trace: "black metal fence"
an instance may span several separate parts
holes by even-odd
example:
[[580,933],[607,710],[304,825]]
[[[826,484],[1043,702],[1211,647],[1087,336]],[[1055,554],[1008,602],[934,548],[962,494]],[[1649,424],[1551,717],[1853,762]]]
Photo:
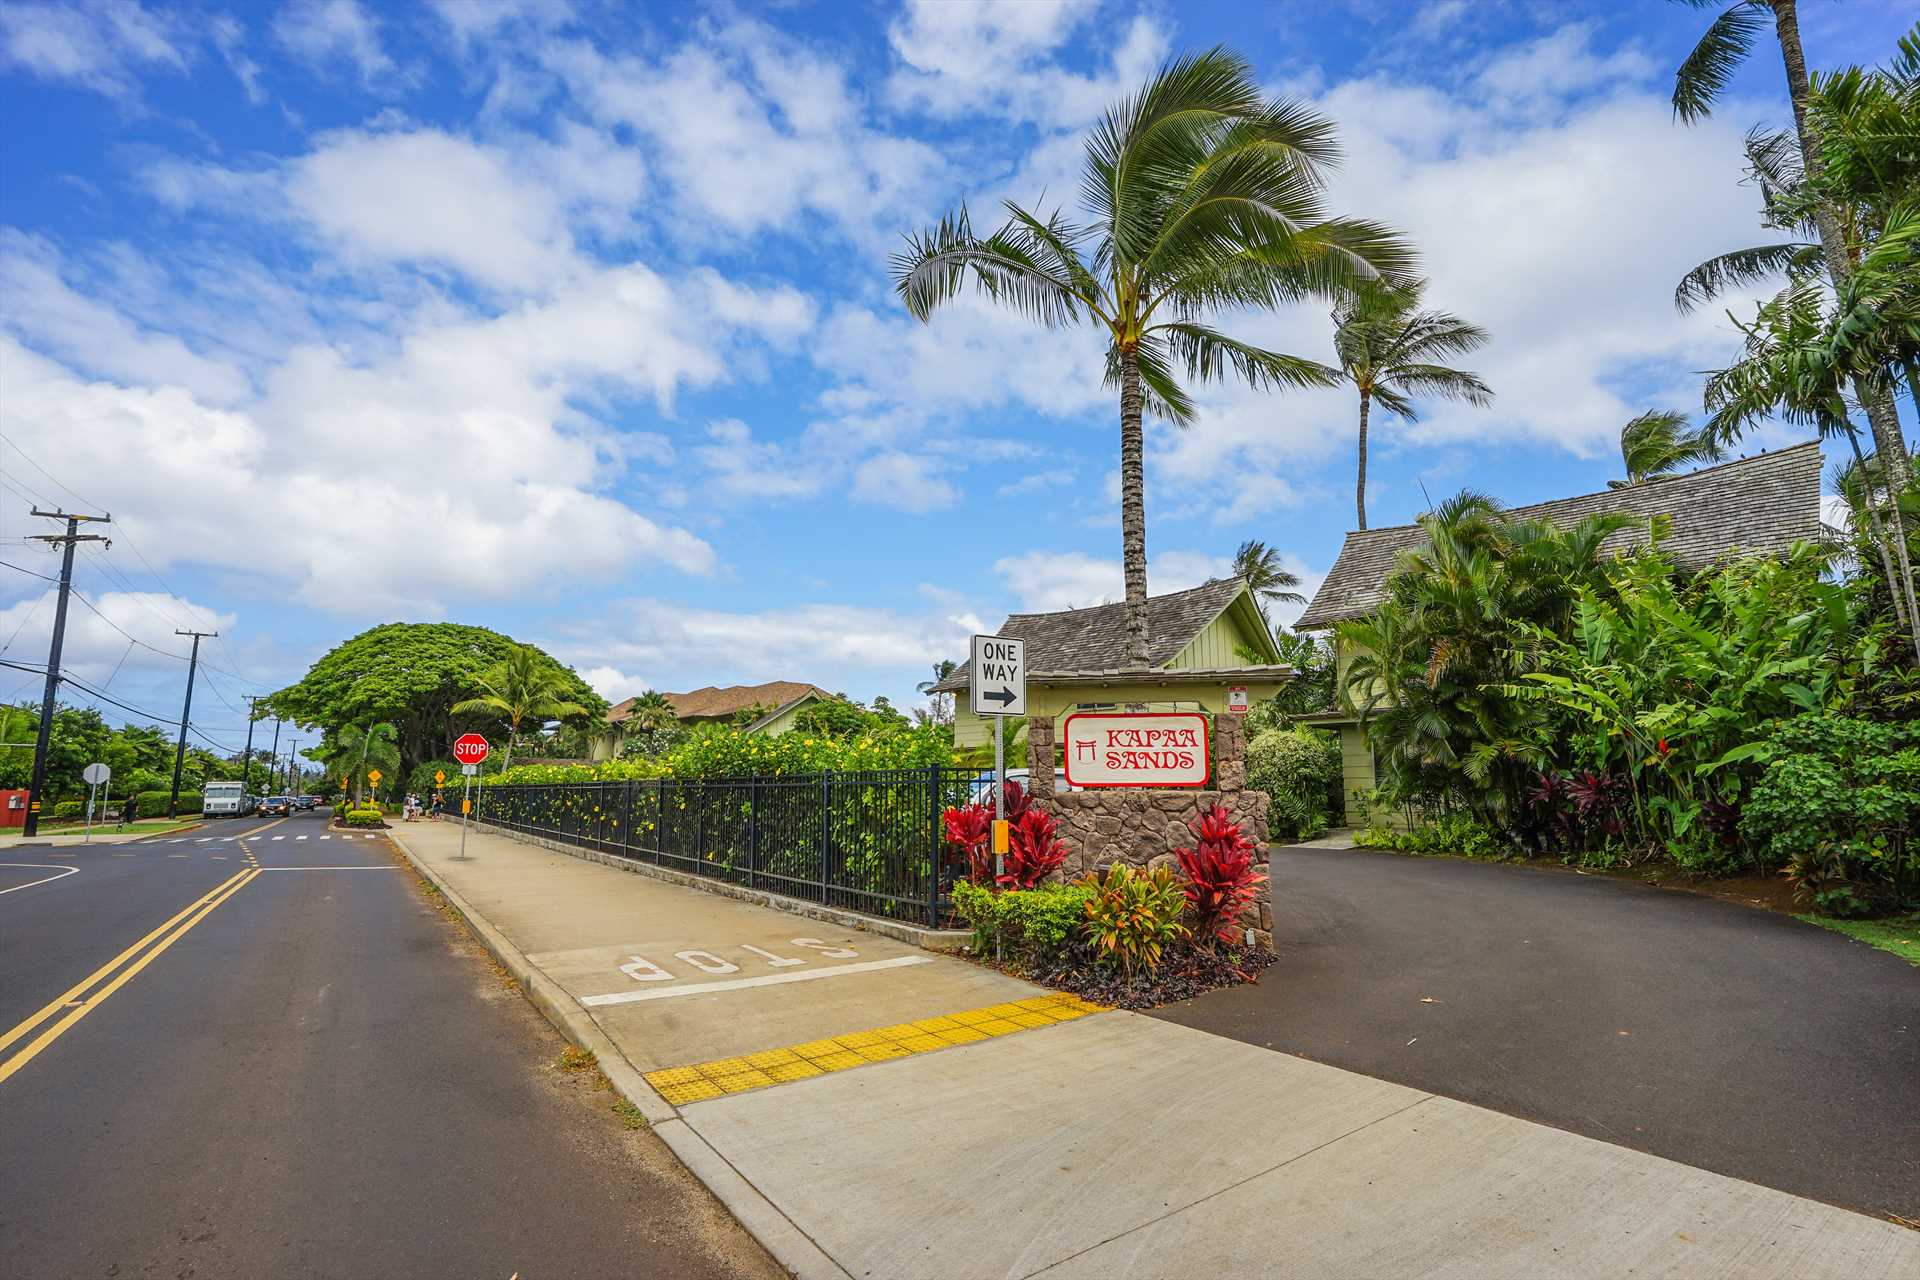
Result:
[[795,776],[628,780],[570,784],[493,785],[484,788],[477,818],[505,829],[862,913],[938,925],[950,918],[949,897],[954,877],[965,873],[945,851],[941,813],[971,798],[978,770],[931,766],[924,768]]

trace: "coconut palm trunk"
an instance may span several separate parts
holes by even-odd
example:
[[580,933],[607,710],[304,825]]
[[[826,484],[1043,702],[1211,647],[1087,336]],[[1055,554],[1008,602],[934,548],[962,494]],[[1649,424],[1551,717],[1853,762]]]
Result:
[[1370,404],[1370,394],[1363,388],[1360,394],[1356,499],[1357,529],[1363,531],[1367,529],[1365,502]]
[[[1780,45],[1803,165],[1809,184],[1818,192],[1825,169],[1818,132],[1807,111],[1811,88],[1797,21],[1797,0],[1770,0],[1777,37]],[[1855,377],[1854,392],[1867,413],[1890,492],[1902,491],[1911,478],[1911,461],[1897,418],[1897,408],[1889,391]],[[1836,291],[1846,284],[1853,271],[1837,209],[1824,196],[1814,201],[1814,218],[1829,277]],[[1904,528],[1897,509],[1889,516],[1903,561],[1903,573],[1907,575]]]
[[1147,565],[1145,529],[1143,399],[1137,351],[1123,349],[1119,354],[1122,376],[1120,413],[1121,439],[1120,471],[1127,648],[1128,666],[1145,670],[1149,664],[1150,637],[1147,603]]

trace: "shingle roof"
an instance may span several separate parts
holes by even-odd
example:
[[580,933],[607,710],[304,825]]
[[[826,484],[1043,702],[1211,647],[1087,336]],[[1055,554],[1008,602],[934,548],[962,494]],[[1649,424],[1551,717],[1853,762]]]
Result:
[[[710,686],[684,693],[668,693],[664,694],[679,719],[729,717],[751,707],[777,708],[809,693],[825,698],[833,696],[816,686],[804,682],[775,681],[757,685]],[[607,719],[617,724],[630,716],[635,699],[629,698],[609,709]]]
[[[1051,673],[1084,672],[1126,668],[1126,627],[1124,602],[1055,612],[1011,615],[995,635],[1026,641],[1026,665],[1030,678]],[[1242,579],[1230,576],[1188,590],[1149,597],[1149,667],[1159,667],[1171,660],[1246,588]],[[934,686],[933,692],[952,692],[968,687],[968,663],[961,662],[950,675]]]
[[[1662,544],[1682,569],[1699,570],[1735,549],[1772,554],[1820,535],[1821,452],[1818,442],[1811,442],[1665,479],[1511,509],[1509,515],[1522,519],[1548,518],[1563,527],[1593,514],[1623,512],[1642,516],[1669,515],[1673,534]],[[1307,632],[1370,613],[1381,601],[1399,552],[1421,546],[1426,534],[1417,523],[1348,533],[1339,556],[1294,629]],[[1646,543],[1645,528],[1618,531],[1603,544],[1607,552]]]

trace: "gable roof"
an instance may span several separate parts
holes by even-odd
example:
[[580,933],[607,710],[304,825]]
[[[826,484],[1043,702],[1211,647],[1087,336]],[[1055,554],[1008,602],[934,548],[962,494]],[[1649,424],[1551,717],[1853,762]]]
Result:
[[[1594,514],[1620,512],[1641,516],[1670,515],[1673,532],[1662,544],[1680,568],[1695,572],[1735,550],[1777,555],[1795,542],[1820,536],[1821,451],[1816,441],[1684,474],[1610,490],[1510,509],[1506,514],[1517,519],[1548,519],[1564,527]],[[1293,625],[1296,631],[1324,630],[1334,623],[1367,615],[1382,602],[1399,553],[1423,545],[1427,534],[1419,524],[1349,532],[1335,563],[1304,613]],[[1616,531],[1602,546],[1609,553],[1647,542],[1645,527]]]
[[[1028,677],[1123,670],[1129,666],[1126,656],[1126,618],[1124,602],[1084,608],[1009,616],[995,635],[1025,641]],[[1229,576],[1188,590],[1148,597],[1149,635],[1149,667],[1160,668],[1176,657],[1194,637],[1244,595],[1251,599],[1244,579]],[[969,687],[968,664],[964,662],[932,688],[932,692],[952,692]]]
[[[685,693],[664,693],[678,719],[726,718],[755,706],[781,708],[805,696],[832,697],[827,691],[806,682],[774,681],[756,685],[708,686]],[[616,723],[629,718],[636,699],[627,698],[610,709],[607,716],[609,722]]]

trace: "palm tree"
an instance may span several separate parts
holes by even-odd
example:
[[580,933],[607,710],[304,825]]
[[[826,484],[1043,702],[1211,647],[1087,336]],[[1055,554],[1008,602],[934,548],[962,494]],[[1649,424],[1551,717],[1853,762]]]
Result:
[[[1844,290],[1853,269],[1841,213],[1827,193],[1826,168],[1819,128],[1809,108],[1813,95],[1797,21],[1797,0],[1734,0],[1712,22],[1677,71],[1672,102],[1676,115],[1689,124],[1706,117],[1770,19],[1780,48],[1794,120],[1801,169],[1811,198],[1807,212],[1814,226],[1830,283],[1836,291]],[[1855,384],[1893,487],[1904,487],[1912,467],[1890,394]],[[1695,8],[1714,7],[1725,0],[1678,0]]]
[[952,717],[947,711],[950,694],[935,692],[935,687],[949,676],[958,666],[953,659],[942,659],[932,664],[933,678],[916,684],[916,691],[928,697],[930,711],[925,723],[948,724]]
[[1119,393],[1122,528],[1128,664],[1143,667],[1149,661],[1142,421],[1145,412],[1184,427],[1198,414],[1180,376],[1204,382],[1234,374],[1256,387],[1331,386],[1334,372],[1316,362],[1263,349],[1228,336],[1204,322],[1211,312],[1272,308],[1309,297],[1334,297],[1364,280],[1404,273],[1411,253],[1377,224],[1326,217],[1323,172],[1338,156],[1331,123],[1299,102],[1266,100],[1247,62],[1219,48],[1168,61],[1142,89],[1110,110],[1088,139],[1081,195],[1090,222],[1074,222],[1057,209],[1044,217],[1008,201],[1006,223],[987,237],[974,234],[964,205],[928,232],[916,234],[893,260],[896,287],[910,313],[923,321],[971,281],[983,295],[1053,329],[1088,323],[1106,338],[1106,383]]
[[1483,406],[1491,402],[1493,392],[1477,375],[1433,362],[1471,352],[1488,341],[1487,331],[1446,312],[1417,310],[1426,281],[1415,281],[1399,286],[1383,281],[1364,285],[1343,298],[1334,312],[1335,346],[1343,377],[1359,392],[1358,460],[1356,492],[1357,528],[1366,530],[1365,498],[1370,407],[1374,402],[1408,422],[1418,420],[1411,397],[1435,396]]
[[1621,433],[1621,451],[1627,479],[1608,481],[1610,488],[1619,489],[1666,477],[1686,466],[1720,461],[1725,455],[1724,447],[1708,432],[1690,430],[1688,414],[1667,410],[1649,410],[1626,422]]
[[1247,582],[1264,619],[1268,604],[1305,604],[1305,597],[1292,589],[1300,584],[1298,576],[1284,568],[1278,551],[1257,540],[1247,540],[1240,545],[1234,559],[1233,573]]
[[379,722],[366,725],[346,725],[331,731],[323,750],[313,753],[327,762],[329,772],[343,771],[350,780],[354,801],[360,802],[369,770],[381,769],[389,776],[397,776],[401,763],[397,729],[392,723]]
[[508,720],[509,739],[501,770],[511,767],[513,753],[523,721],[530,719],[536,724],[588,714],[588,707],[568,699],[570,687],[562,671],[537,649],[526,645],[513,645],[506,657],[475,677],[484,693],[457,703],[450,709],[455,714],[495,714]]

